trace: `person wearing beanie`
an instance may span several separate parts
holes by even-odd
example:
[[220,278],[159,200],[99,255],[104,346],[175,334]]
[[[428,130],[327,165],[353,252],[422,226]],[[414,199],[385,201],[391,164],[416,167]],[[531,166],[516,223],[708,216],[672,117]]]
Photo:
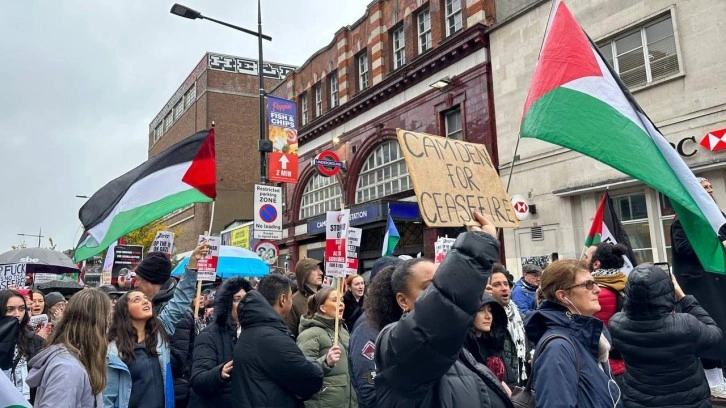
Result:
[[305,258],[298,261],[295,269],[298,291],[292,296],[293,306],[285,321],[288,326],[295,337],[297,337],[299,328],[300,318],[307,313],[308,307],[308,297],[315,294],[322,286],[323,276],[323,272],[320,267],[321,261],[310,258]]
[[46,306],[48,310],[49,318],[53,324],[57,323],[61,318],[67,302],[64,296],[59,292],[50,292],[45,298]]

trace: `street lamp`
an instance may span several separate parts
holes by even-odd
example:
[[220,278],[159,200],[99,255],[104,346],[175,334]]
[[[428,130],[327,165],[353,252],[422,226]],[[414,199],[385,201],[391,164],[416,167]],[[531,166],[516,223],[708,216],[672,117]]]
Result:
[[264,121],[265,115],[264,97],[265,97],[263,73],[263,54],[262,39],[272,41],[272,37],[262,34],[261,9],[260,0],[258,0],[258,31],[256,32],[231,24],[205,16],[200,12],[177,3],[172,6],[170,13],[182,17],[194,20],[197,19],[205,19],[257,37],[258,39],[258,67],[259,95],[259,124],[260,128],[259,135],[258,149],[260,153],[260,176],[262,184],[266,184],[266,153],[272,151],[272,145],[266,140],[265,125]]
[[39,234],[27,234],[19,233],[17,234],[18,236],[38,238],[38,248],[42,247],[41,246],[41,238],[45,237],[43,236],[42,235],[42,227],[39,231]]

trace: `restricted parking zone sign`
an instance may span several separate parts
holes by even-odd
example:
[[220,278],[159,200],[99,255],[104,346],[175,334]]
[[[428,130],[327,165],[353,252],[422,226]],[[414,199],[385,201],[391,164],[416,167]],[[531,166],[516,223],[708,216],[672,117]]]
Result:
[[281,187],[261,185],[255,185],[254,200],[254,230],[253,238],[260,239],[278,240],[282,239],[282,217],[281,213],[282,203],[282,191]]

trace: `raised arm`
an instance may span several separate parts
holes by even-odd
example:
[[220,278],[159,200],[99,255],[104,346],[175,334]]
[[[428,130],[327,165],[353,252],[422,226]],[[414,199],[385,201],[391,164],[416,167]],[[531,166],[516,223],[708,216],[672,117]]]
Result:
[[[467,332],[471,327],[474,316],[479,308],[480,300],[491,271],[491,264],[499,257],[499,244],[493,236],[480,230],[475,232],[467,232],[459,236],[434,276],[432,283],[417,300],[414,311],[404,316],[398,323],[387,326],[380,334],[376,343],[376,361],[380,376],[384,374],[392,386],[402,392],[414,394],[431,385],[445,374],[458,358]],[[483,225],[484,231],[495,232],[485,219]]]

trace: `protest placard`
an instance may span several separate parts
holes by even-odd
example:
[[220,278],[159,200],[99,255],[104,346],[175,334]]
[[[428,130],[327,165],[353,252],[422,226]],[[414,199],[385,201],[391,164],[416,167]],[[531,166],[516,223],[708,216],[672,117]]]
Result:
[[347,274],[355,274],[358,272],[359,262],[359,249],[361,244],[362,230],[361,228],[349,227],[347,235]]
[[135,271],[136,268],[141,261],[143,256],[143,246],[133,245],[116,245],[114,249],[111,284],[119,284],[119,279],[121,279],[121,283],[125,283],[126,279],[131,277],[130,272]]
[[198,280],[203,281],[215,281],[220,249],[220,237],[200,235],[199,237],[198,246],[202,245],[206,242],[209,246],[209,250],[207,254],[198,261]]
[[44,314],[39,314],[41,315],[35,315],[30,317],[29,326],[31,329],[36,330],[42,328],[46,326],[49,320],[48,315]]
[[422,217],[428,227],[457,227],[474,223],[471,212],[476,210],[488,215],[495,227],[517,227],[518,223],[512,204],[486,149],[482,144],[470,143],[423,133],[419,133],[398,129],[397,135],[414,188]]
[[162,252],[167,254],[171,256],[173,249],[174,237],[174,233],[169,231],[158,231],[156,236],[152,244],[151,248],[151,252]]
[[19,288],[25,286],[26,274],[26,263],[18,263],[16,264],[10,264],[0,265],[0,289],[6,289],[9,287]]
[[326,217],[326,240],[325,263],[325,272],[327,276],[334,277],[345,277],[348,271],[347,258],[347,248],[346,243],[349,224],[349,210],[343,210],[341,211],[328,211]]
[[436,265],[439,265],[443,260],[455,241],[455,238],[442,237],[438,237],[437,241],[434,242],[435,254],[434,261]]

